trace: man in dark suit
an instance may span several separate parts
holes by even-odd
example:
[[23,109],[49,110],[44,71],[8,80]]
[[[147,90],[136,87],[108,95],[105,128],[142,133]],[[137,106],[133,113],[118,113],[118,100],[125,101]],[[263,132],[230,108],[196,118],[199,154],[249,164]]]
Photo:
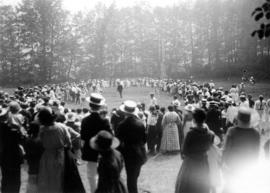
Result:
[[211,130],[220,138],[221,142],[223,139],[222,134],[223,136],[223,132],[221,128],[222,124],[221,119],[221,112],[219,111],[218,104],[216,101],[211,101],[210,104],[209,111],[208,109],[207,115],[206,122],[210,130]]
[[146,162],[146,151],[145,147],[146,139],[146,129],[142,121],[137,117],[138,111],[137,104],[132,101],[125,101],[121,107],[120,105],[120,109],[125,115],[125,119],[119,124],[117,136],[120,140],[121,144],[120,150],[124,157],[125,165],[127,176],[127,184],[129,193],[138,193],[137,182],[141,169],[142,165]]
[[98,152],[90,147],[89,142],[89,140],[102,130],[105,130],[111,132],[111,130],[109,122],[107,119],[102,119],[99,114],[101,107],[105,105],[105,100],[102,95],[101,95],[97,93],[93,93],[88,100],[90,108],[91,108],[91,114],[83,119],[82,121],[81,128],[81,138],[83,142],[82,155],[82,159],[88,162],[87,165],[87,173],[90,185],[91,191],[91,193],[94,193],[96,189],[96,180],[97,170]]

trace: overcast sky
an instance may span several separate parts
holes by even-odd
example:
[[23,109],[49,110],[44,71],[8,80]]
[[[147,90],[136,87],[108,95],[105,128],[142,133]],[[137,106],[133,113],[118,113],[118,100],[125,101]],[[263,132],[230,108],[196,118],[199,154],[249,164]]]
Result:
[[[100,1],[106,4],[106,5],[110,5],[113,1],[116,3],[117,7],[122,7],[131,6],[139,2],[143,0],[141,0],[63,0],[63,7],[73,12],[75,12],[81,10],[89,9],[93,8],[96,4],[96,3]],[[143,1],[146,2],[153,7],[158,6],[171,6],[175,4],[180,1],[189,1],[187,0],[144,0]],[[5,4],[15,4],[21,1],[22,0],[0,0],[0,2],[2,2]]]

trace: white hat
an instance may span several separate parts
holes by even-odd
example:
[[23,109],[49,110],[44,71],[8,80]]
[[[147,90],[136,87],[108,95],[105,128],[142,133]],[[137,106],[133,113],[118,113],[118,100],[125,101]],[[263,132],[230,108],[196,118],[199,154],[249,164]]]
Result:
[[137,107],[137,103],[133,101],[129,100],[128,100],[123,103],[125,104],[122,104],[119,108],[121,111],[127,114],[138,116],[139,110]]
[[97,93],[92,93],[89,98],[88,96],[86,99],[87,103],[88,102],[91,104],[98,106],[102,106],[105,105],[105,99],[101,94]]
[[184,109],[189,112],[193,112],[195,109],[195,107],[193,105],[189,104],[185,106]]

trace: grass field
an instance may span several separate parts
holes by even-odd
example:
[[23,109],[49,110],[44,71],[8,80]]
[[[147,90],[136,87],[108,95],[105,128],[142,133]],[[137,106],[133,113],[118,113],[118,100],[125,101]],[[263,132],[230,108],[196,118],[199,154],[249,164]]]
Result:
[[[141,192],[162,193],[174,193],[174,187],[177,174],[181,165],[181,160],[179,155],[158,155],[154,157],[149,157],[147,163],[143,166],[139,180],[139,188]],[[106,99],[106,103],[108,104],[109,111],[113,108],[119,106],[125,100],[130,99],[139,102],[144,102],[149,105],[149,95],[153,90],[149,88],[129,88],[124,90],[123,99],[120,98],[115,88],[109,88],[104,90],[103,94]],[[266,83],[260,83],[253,86],[247,86],[246,91],[254,96],[255,100],[260,94],[264,94],[265,98],[270,98],[270,84]],[[172,97],[165,93],[157,94],[158,101],[160,105],[165,107],[169,105],[172,99]],[[79,169],[86,189],[89,190],[89,188],[86,176],[86,168],[85,163],[79,167]],[[25,192],[26,184],[27,180],[26,165],[24,165],[22,171],[23,169],[22,180],[22,185],[21,192]],[[217,88],[221,86],[228,90],[234,82],[228,81],[226,82],[218,81],[217,80],[216,84]],[[71,108],[76,108],[81,107],[77,105],[69,104],[67,105]],[[8,89],[6,91],[10,92],[12,90]],[[125,179],[125,175],[123,171],[123,176]],[[82,105],[87,107],[87,104]]]

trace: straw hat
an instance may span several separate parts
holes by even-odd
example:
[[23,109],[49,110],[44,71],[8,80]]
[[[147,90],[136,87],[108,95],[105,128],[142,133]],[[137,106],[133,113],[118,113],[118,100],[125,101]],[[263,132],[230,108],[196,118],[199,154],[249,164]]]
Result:
[[195,109],[195,107],[193,105],[189,104],[185,106],[184,109],[189,112],[193,112]]
[[94,150],[101,151],[106,151],[118,147],[120,143],[118,139],[116,138],[110,133],[108,131],[102,130],[94,137],[90,139],[90,147],[94,149]]
[[102,106],[105,105],[105,99],[101,94],[97,93],[93,93],[89,96],[91,97],[87,97],[86,100],[90,104],[98,106]]
[[125,104],[122,104],[119,108],[122,112],[129,115],[133,115],[138,116],[139,110],[137,107],[137,106],[136,102],[129,100],[128,100],[123,103]]

